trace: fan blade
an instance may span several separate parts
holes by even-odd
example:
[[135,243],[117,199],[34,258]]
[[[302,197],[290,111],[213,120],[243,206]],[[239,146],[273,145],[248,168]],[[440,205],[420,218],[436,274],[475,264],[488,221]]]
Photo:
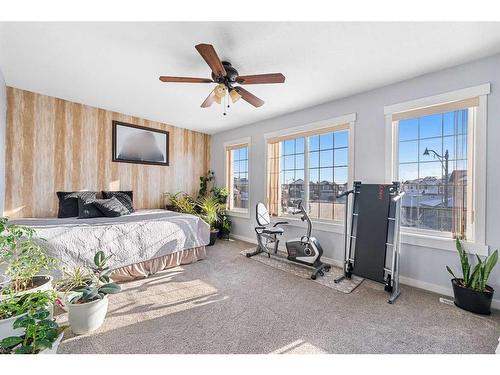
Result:
[[211,106],[215,100],[215,94],[214,90],[212,90],[208,97],[205,100],[201,105],[202,108],[206,108]]
[[226,72],[224,67],[217,54],[213,46],[209,44],[199,44],[194,47],[198,51],[205,61],[209,66],[216,77],[226,76]]
[[242,99],[246,101],[255,107],[259,107],[263,105],[264,101],[260,99],[246,90],[241,87],[235,87],[234,89],[241,95]]
[[162,82],[177,83],[211,83],[214,82],[210,79],[203,78],[187,77],[164,76],[163,76],[158,77]]
[[262,84],[279,83],[283,83],[285,80],[285,76],[280,73],[272,73],[268,74],[261,74],[255,75],[239,76],[236,81],[241,84]]

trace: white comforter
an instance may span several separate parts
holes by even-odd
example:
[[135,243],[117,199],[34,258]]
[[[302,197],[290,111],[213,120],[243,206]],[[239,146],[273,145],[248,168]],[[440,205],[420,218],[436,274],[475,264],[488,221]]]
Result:
[[25,219],[12,220],[11,223],[30,226],[36,230],[36,237],[45,239],[47,248],[50,255],[60,260],[62,265],[70,267],[83,266],[92,266],[94,254],[99,250],[105,251],[106,255],[113,254],[108,264],[113,269],[140,262],[186,249],[207,245],[209,241],[210,231],[209,225],[199,218],[195,216],[164,210],[140,210],[130,215],[114,218],[99,218],[85,219],[69,218],[65,219],[49,218]]

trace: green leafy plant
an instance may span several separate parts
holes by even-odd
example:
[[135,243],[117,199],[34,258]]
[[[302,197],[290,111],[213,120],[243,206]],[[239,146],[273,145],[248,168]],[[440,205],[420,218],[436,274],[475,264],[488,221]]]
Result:
[[445,267],[451,275],[465,287],[480,291],[486,291],[486,285],[492,270],[495,266],[498,260],[498,250],[496,250],[488,257],[483,260],[476,254],[477,263],[473,269],[470,263],[468,255],[459,239],[456,239],[456,246],[460,261],[463,277],[459,278],[455,275],[449,266]]
[[179,192],[180,193],[173,194],[167,193],[169,201],[169,207],[173,210],[182,213],[191,214],[196,215],[196,203],[192,197],[185,193]]
[[72,269],[63,268],[63,278],[56,283],[56,289],[61,292],[67,293],[79,288],[87,286],[92,283],[92,272],[85,268],[81,267],[76,267]]
[[215,179],[215,174],[213,171],[209,170],[205,176],[201,176],[200,179],[200,184],[198,196],[198,200],[205,196],[210,192],[213,190],[210,187],[213,183]]
[[197,204],[200,210],[200,216],[206,223],[210,225],[211,229],[216,229],[216,225],[220,220],[220,214],[224,207],[215,197],[211,196],[204,196],[198,200]]
[[54,303],[56,296],[54,291],[50,290],[48,291],[38,291],[34,293],[29,293],[21,295],[16,295],[10,296],[0,301],[0,319],[6,319],[26,313],[33,313],[41,309],[46,308]]
[[18,318],[14,323],[13,328],[25,328],[25,333],[20,336],[10,336],[0,341],[0,353],[9,354],[36,354],[44,349],[51,348],[59,336],[67,327],[66,326],[60,327],[54,320],[49,319],[50,313],[45,308],[37,311],[29,313]]
[[223,213],[223,214],[220,215],[221,218],[217,225],[217,227],[219,230],[219,237],[224,239],[228,238],[231,231],[232,226],[232,222],[231,221],[227,215]]
[[98,251],[94,257],[94,261],[95,267],[93,268],[92,279],[89,284],[81,288],[73,289],[79,294],[71,299],[71,303],[80,304],[91,302],[96,300],[103,299],[105,295],[118,293],[122,290],[118,284],[111,282],[110,276],[112,271],[106,264],[112,255],[106,257],[103,251]]
[[35,286],[32,279],[43,270],[49,270],[55,268],[57,264],[56,259],[51,257],[47,254],[46,249],[42,246],[34,239],[35,231],[31,228],[24,226],[9,224],[7,218],[0,218],[0,265],[6,265],[5,273],[11,280],[8,292],[13,292],[15,293],[29,289]]
[[214,197],[218,200],[218,202],[224,205],[228,204],[227,203],[227,198],[229,194],[228,189],[225,187],[215,187],[212,189],[212,193]]

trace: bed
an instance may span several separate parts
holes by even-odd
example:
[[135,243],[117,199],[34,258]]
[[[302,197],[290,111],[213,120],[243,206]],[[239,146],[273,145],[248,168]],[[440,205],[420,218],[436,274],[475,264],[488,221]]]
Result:
[[113,270],[113,280],[120,281],[146,277],[169,267],[195,262],[206,257],[206,246],[209,242],[210,226],[196,216],[158,209],[154,210],[140,210],[128,215],[114,218],[104,217],[87,219],[67,218],[63,219],[53,218],[19,219],[9,221],[14,224],[25,225],[36,229],[36,237],[46,240],[45,245],[50,255],[59,259],[63,267],[93,266],[93,255],[99,250],[103,250],[107,255],[113,254],[108,263]]

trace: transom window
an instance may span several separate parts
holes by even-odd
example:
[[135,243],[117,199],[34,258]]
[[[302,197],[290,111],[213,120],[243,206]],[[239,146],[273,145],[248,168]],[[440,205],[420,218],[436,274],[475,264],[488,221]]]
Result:
[[336,195],[347,188],[349,176],[349,125],[341,125],[321,131],[311,131],[304,135],[295,137],[291,136],[281,139],[268,139],[268,186],[267,190],[269,211],[272,215],[276,216],[292,214],[296,207],[297,201],[301,200],[313,219],[329,221],[339,221],[343,220],[345,200],[336,200]]
[[238,144],[226,148],[227,177],[227,185],[229,193],[228,202],[229,210],[247,212],[249,204],[249,189],[248,156],[248,144]]

